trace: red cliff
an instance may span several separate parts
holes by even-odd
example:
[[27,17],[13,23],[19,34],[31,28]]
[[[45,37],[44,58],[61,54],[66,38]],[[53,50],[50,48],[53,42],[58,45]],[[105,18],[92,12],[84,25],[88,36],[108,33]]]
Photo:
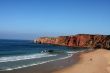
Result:
[[97,35],[83,34],[77,34],[79,35],[69,36],[65,36],[53,37],[55,38],[51,37],[42,37],[35,40],[33,41],[40,43],[54,44],[59,45],[67,46],[76,47],[88,47],[97,48],[101,48],[110,49],[110,35]]

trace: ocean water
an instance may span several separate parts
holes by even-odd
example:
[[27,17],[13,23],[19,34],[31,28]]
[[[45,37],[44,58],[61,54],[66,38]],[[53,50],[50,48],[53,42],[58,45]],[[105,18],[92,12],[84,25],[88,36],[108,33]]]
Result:
[[[74,49],[69,47],[59,46],[51,45],[43,44],[39,44],[32,42],[34,41],[26,40],[0,40],[0,71],[12,70],[26,67],[37,65],[53,61],[67,58],[73,56],[71,55],[77,52],[82,51],[84,50],[82,49]],[[61,51],[63,52],[61,53],[51,53],[41,52],[45,50],[54,50],[62,52]]]

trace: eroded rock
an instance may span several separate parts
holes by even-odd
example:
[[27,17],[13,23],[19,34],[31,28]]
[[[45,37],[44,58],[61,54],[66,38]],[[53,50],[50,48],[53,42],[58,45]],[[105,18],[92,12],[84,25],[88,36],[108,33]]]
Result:
[[79,35],[69,36],[65,36],[53,37],[55,38],[51,37],[42,37],[35,40],[33,41],[35,42],[42,43],[53,44],[65,46],[78,47],[86,47],[97,48],[101,48],[110,49],[110,35],[97,35],[83,34],[77,34]]

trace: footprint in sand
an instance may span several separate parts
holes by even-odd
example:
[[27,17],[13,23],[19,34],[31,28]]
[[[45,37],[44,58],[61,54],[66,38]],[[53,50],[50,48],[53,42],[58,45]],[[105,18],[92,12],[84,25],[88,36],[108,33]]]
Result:
[[91,61],[94,59],[90,58],[90,62]]

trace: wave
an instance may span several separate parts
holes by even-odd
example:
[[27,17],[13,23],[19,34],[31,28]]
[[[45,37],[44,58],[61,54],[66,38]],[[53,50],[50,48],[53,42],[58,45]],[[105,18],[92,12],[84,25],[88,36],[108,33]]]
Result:
[[23,60],[32,59],[38,58],[47,57],[56,56],[56,54],[52,55],[54,54],[41,53],[36,54],[26,55],[17,56],[13,56],[5,57],[0,57],[0,62],[4,62],[15,61]]
[[77,51],[67,51],[68,54],[74,54],[79,52],[83,52],[87,49],[83,50]]
[[68,56],[56,59],[47,61],[42,62],[35,64],[37,63],[26,65],[24,65],[12,68],[8,68],[1,70],[0,71],[8,71],[18,69],[29,67],[42,64],[55,61],[59,60],[66,59],[72,56],[72,54],[68,54]]
[[[16,56],[2,57],[0,57],[0,63],[3,62],[17,61],[24,60],[32,59],[39,58],[47,57],[56,56],[58,54],[54,54],[42,53],[38,53],[36,54],[26,55]],[[79,52],[79,51],[67,51],[68,54],[71,54]],[[80,51],[80,52],[81,52],[82,51]]]
[[[39,53],[37,54],[28,55],[18,56],[6,57],[2,57],[0,58],[0,62],[4,62],[13,61],[25,60],[29,59],[40,58],[46,57],[57,56],[57,54],[53,54],[43,53]],[[33,63],[26,65],[15,66],[17,67],[13,66],[15,67],[8,67],[1,69],[0,70],[1,71],[8,71],[18,69],[29,67],[34,66],[41,64],[47,63],[50,62],[59,60],[66,59],[70,57],[72,57],[73,54],[80,52],[83,52],[81,51],[67,51],[67,56],[58,58],[57,59],[53,59],[45,61],[34,63]]]
[[74,54],[82,51],[67,51],[68,54]]

